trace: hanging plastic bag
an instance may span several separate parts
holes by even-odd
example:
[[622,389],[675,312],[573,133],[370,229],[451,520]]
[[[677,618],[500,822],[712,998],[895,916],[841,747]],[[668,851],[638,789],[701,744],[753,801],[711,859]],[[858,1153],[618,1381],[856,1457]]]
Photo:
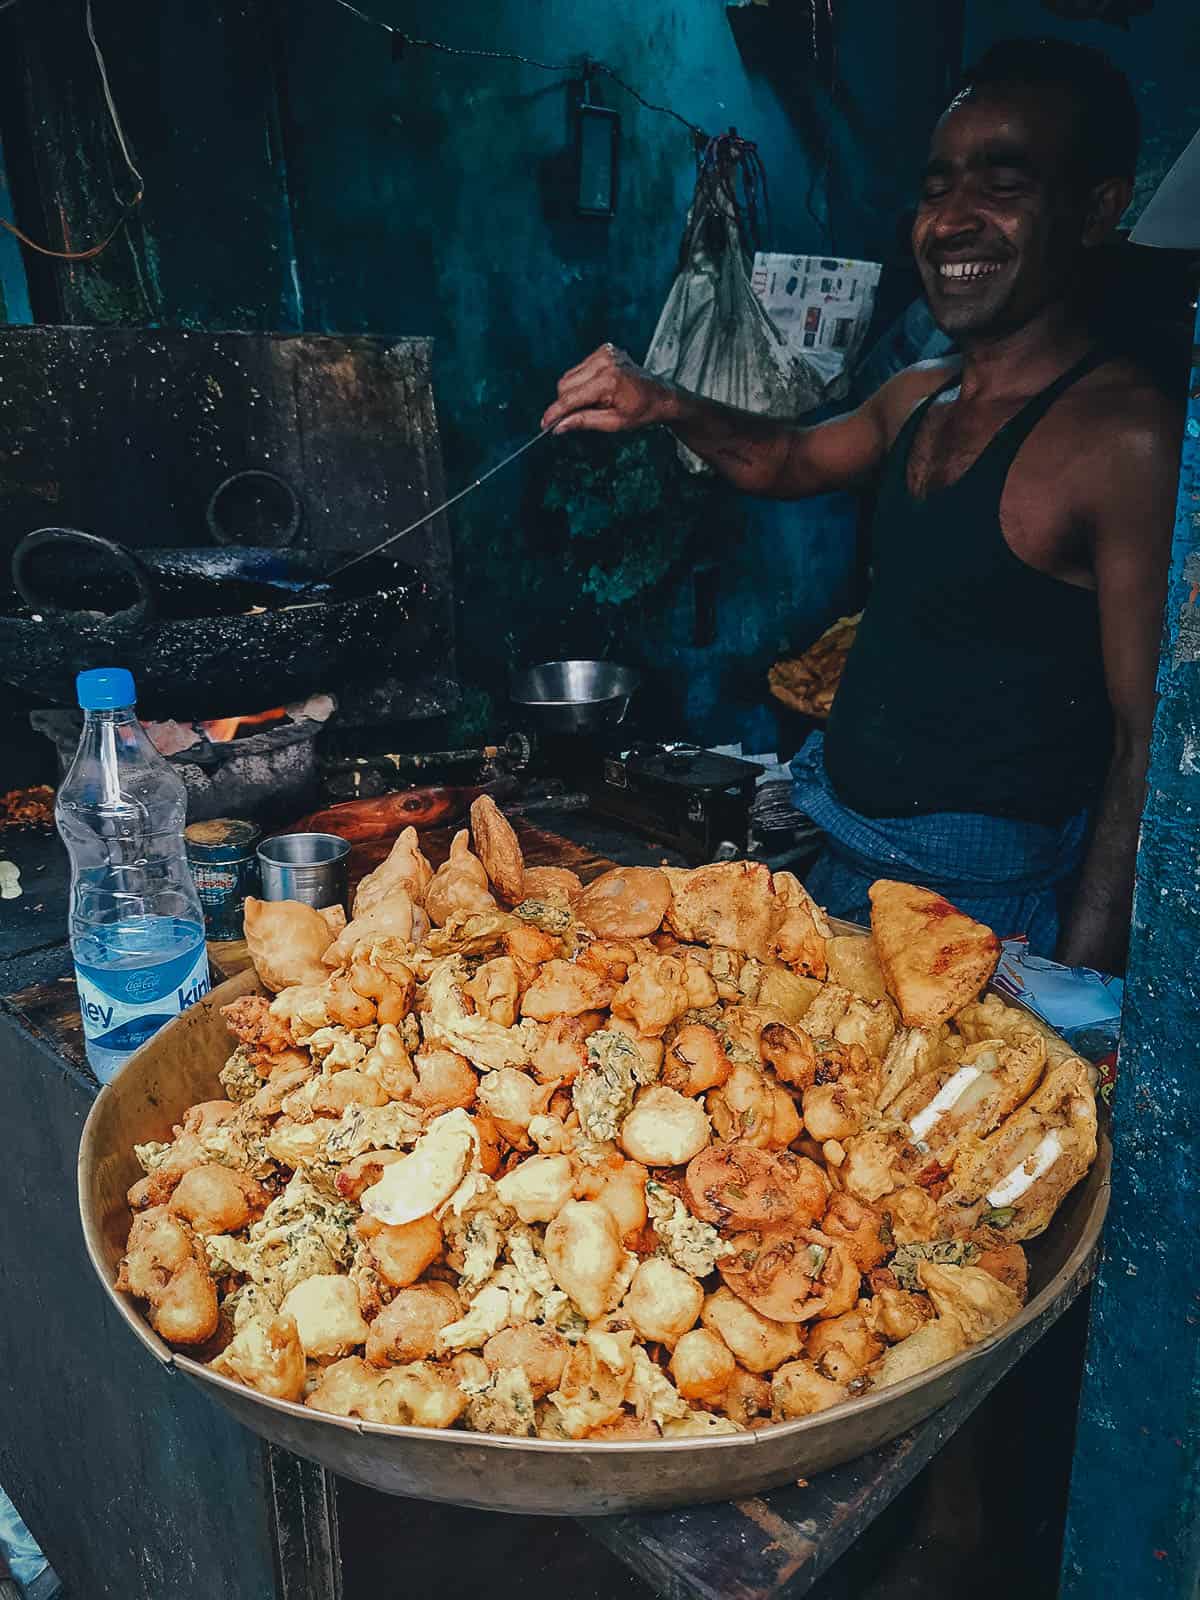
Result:
[[[759,195],[765,196],[765,175],[755,146],[732,132],[711,140],[700,158],[696,187],[681,248],[679,268],[644,361],[647,371],[703,396],[760,415],[795,418],[822,403],[824,386],[820,376],[804,358],[795,354],[764,309],[751,287],[751,264],[757,247]],[[712,470],[682,443],[677,447],[686,467],[697,473]]]

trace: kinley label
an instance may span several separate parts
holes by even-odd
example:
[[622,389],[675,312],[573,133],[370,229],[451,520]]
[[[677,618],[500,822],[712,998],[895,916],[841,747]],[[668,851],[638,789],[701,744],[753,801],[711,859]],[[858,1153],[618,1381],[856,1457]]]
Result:
[[[173,1017],[190,1008],[211,989],[207,951],[202,941],[193,952],[168,964],[172,968],[170,988],[163,984],[161,968],[157,980],[143,986],[151,991],[144,999],[136,994],[140,984],[129,981],[128,974],[120,974],[121,982],[113,984],[118,973],[76,965],[76,977],[85,1036],[89,1042],[105,1050],[130,1052],[141,1045]],[[120,987],[120,996],[112,994],[112,987]]]

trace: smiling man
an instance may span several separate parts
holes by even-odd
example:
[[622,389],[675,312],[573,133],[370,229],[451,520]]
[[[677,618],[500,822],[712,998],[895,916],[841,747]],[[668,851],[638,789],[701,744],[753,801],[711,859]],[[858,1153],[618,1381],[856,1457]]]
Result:
[[1099,344],[1084,313],[1091,265],[1129,203],[1138,150],[1138,118],[1127,80],[1099,52],[1054,40],[1000,43],[977,64],[935,127],[911,240],[932,313],[962,354],[902,371],[854,413],[808,428],[755,418],[653,378],[607,345],[564,376],[543,425],[613,432],[662,422],[744,491],[788,499],[877,483],[871,595],[824,736],[814,736],[793,763],[797,804],[825,830],[827,845],[808,886],[835,913],[866,921],[868,884],[879,875],[929,884],[1005,935],[1026,932],[1034,949],[1072,963],[1122,970],[1127,939],[1177,473],[1180,415],[1138,367]]

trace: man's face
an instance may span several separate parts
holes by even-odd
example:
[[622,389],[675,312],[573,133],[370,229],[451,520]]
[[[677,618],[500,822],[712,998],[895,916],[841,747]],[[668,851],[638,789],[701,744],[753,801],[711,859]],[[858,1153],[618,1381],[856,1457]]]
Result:
[[999,86],[969,93],[952,103],[935,128],[912,234],[914,252],[934,319],[951,336],[993,337],[1016,330],[1068,289],[1080,259],[1088,196],[1073,167],[1072,103],[1068,94],[1056,97],[1045,89]]

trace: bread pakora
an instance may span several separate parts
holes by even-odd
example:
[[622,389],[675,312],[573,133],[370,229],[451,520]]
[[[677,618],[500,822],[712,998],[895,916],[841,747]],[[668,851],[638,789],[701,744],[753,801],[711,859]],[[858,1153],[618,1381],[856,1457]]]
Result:
[[1042,1230],[1096,1155],[1096,1104],[1087,1066],[1030,1018],[978,993],[991,969],[993,935],[922,889],[876,884],[874,938],[836,934],[796,879],[739,861],[694,870],[615,869],[587,889],[518,869],[504,820],[490,803],[475,807],[476,856],[461,831],[443,868],[430,877],[415,836],[403,838],[357,896],[354,920],[340,929],[307,907],[254,906],[255,948],[268,989],[297,974],[276,996],[246,995],[224,1010],[234,1050],[218,1076],[226,1095],[192,1107],[167,1139],[136,1147],[144,1175],[128,1192],[133,1221],[118,1279],[166,1342],[212,1359],[213,1371],[271,1398],[361,1420],[562,1440],[703,1437],[805,1416],[933,1366],[1004,1327],[1025,1300],[1028,1273],[1021,1242]]
[[993,931],[956,909],[943,897],[922,887],[881,879],[870,886],[872,936],[884,978],[907,1026],[933,1028],[944,1022],[978,996],[992,976],[1000,956],[1000,941]]

